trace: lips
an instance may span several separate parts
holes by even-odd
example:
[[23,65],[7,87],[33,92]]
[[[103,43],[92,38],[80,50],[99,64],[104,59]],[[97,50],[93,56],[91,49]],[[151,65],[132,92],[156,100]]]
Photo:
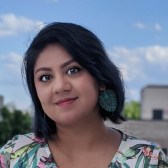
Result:
[[79,97],[76,97],[72,98],[67,98],[61,99],[56,102],[56,104],[60,106],[65,105],[67,105],[72,103]]

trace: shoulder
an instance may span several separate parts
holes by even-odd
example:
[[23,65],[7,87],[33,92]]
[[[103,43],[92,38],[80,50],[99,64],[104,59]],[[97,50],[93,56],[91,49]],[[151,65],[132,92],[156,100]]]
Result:
[[[15,162],[19,160],[20,158],[30,157],[30,153],[36,152],[39,148],[45,147],[46,143],[44,139],[42,139],[36,138],[34,134],[32,133],[28,133],[30,134],[18,135],[15,136],[5,144],[0,150],[0,167],[9,167],[9,165],[13,162]],[[30,158],[26,158],[28,159]]]
[[168,167],[168,159],[167,157],[162,150],[159,144],[155,143],[156,142],[147,141],[143,139],[129,135],[125,134],[123,134],[123,136],[121,144],[118,151],[118,159],[123,162],[124,160],[124,165],[130,165],[134,167],[134,166],[136,167],[142,165],[145,167],[146,165],[146,167],[155,165],[156,166],[163,166]]
[[8,152],[9,153],[14,153],[15,151],[19,151],[18,150],[23,148],[24,147],[28,147],[30,145],[38,145],[46,142],[44,141],[46,140],[35,137],[34,133],[28,133],[30,134],[18,135],[15,136],[10,140],[0,149],[0,153]]
[[142,139],[141,138],[126,134],[123,134],[123,136],[122,140],[123,144],[126,144],[130,146],[138,145],[139,146],[149,146],[160,147],[159,144],[155,143],[156,142],[149,141]]

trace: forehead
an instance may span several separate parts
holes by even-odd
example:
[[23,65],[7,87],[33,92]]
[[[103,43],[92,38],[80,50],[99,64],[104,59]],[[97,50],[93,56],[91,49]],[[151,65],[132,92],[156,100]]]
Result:
[[57,66],[69,60],[73,59],[72,57],[61,45],[57,44],[51,44],[47,46],[44,49],[39,55],[36,61],[35,68],[36,69],[37,67],[44,66]]

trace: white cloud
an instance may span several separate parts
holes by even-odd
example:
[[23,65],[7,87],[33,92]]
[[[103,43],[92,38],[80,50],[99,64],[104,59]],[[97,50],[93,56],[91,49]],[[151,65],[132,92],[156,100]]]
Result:
[[154,29],[157,31],[161,31],[162,29],[161,25],[157,23],[154,24]]
[[22,55],[21,55],[17,53],[11,52],[6,54],[0,55],[0,94],[3,95],[4,95],[5,104],[7,103],[14,102],[17,108],[22,109],[23,109],[27,108],[27,104],[30,104],[31,102],[29,96],[26,94],[22,80],[21,71]]
[[138,22],[136,24],[135,22],[135,27],[139,29],[145,29],[146,27],[144,23]]
[[12,52],[10,53],[9,53],[5,55],[1,55],[0,58],[0,62],[1,70],[0,74],[3,75],[0,77],[2,78],[0,79],[5,81],[7,79],[8,81],[13,80],[13,77],[19,77],[21,72],[21,68],[22,56],[16,53]]
[[162,30],[162,27],[159,23],[147,24],[140,22],[136,22],[134,25],[134,27],[138,29],[152,31],[152,30],[157,31],[158,31],[158,32]]
[[141,51],[140,53],[139,49],[130,49],[123,47],[114,47],[110,53],[109,51],[109,55],[114,62],[115,63],[117,64],[121,71],[123,76],[124,80],[130,81],[135,79],[138,76],[142,78],[144,78],[144,75],[142,73],[141,68],[142,70],[141,63]]
[[111,59],[121,71],[123,75],[125,88],[126,90],[126,100],[139,100],[140,98],[140,90],[145,86],[151,84],[165,84],[165,86],[168,82],[168,72],[167,74],[168,66],[168,47],[155,45],[157,46],[152,46],[135,48],[117,47],[113,47],[111,51],[109,52],[108,52]]
[[[159,71],[160,69],[164,70],[167,69],[168,65],[168,47],[156,46],[150,46],[148,47],[144,47],[131,49],[124,47],[114,47],[109,53],[110,58],[113,60],[120,69],[122,73],[125,80],[128,81],[136,81],[140,79],[142,80],[146,80],[149,74],[148,74],[148,68],[150,68],[150,67],[154,69],[156,67],[160,67]],[[156,75],[154,74],[150,74],[151,75]]]
[[146,58],[148,62],[153,63],[158,63],[162,65],[168,65],[168,47],[154,46],[152,47],[148,47],[144,50],[146,50],[145,55]]
[[17,16],[11,13],[7,13],[9,14],[0,15],[0,36],[10,36],[15,35],[19,33],[31,31],[32,29],[40,27],[39,28],[39,30],[42,26],[43,28],[43,22],[39,21],[32,20],[22,16]]
[[126,88],[126,101],[129,101],[133,99],[135,100],[139,100],[140,98],[140,91],[136,88]]

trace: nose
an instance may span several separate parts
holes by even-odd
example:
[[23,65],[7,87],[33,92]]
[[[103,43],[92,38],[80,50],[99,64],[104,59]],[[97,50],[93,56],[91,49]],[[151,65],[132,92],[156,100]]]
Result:
[[71,84],[69,80],[67,79],[65,79],[67,78],[62,76],[58,76],[53,80],[52,85],[52,89],[53,93],[61,93],[62,92],[71,90]]

